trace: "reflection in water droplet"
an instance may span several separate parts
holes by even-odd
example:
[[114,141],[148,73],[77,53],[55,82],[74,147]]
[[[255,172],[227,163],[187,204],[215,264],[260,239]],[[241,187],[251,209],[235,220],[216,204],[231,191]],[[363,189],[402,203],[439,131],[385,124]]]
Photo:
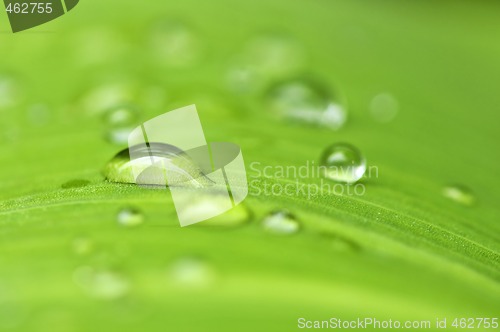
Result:
[[19,102],[20,92],[19,85],[15,79],[9,76],[0,74],[0,109],[7,108],[15,106]]
[[108,270],[97,270],[88,266],[84,266],[76,269],[73,274],[73,281],[91,296],[103,300],[112,300],[120,298],[126,295],[129,290],[129,283],[124,276],[114,271]]
[[385,123],[389,122],[394,119],[398,112],[399,108],[399,104],[396,98],[392,95],[388,93],[382,93],[375,96],[372,100],[370,104],[370,111],[373,118],[378,122]]
[[332,180],[343,183],[353,183],[359,180],[364,174],[366,170],[366,160],[357,148],[347,143],[338,143],[332,145],[325,150],[321,158],[321,169],[326,177]]
[[269,106],[274,113],[281,117],[305,123],[336,130],[342,127],[347,119],[347,113],[341,102],[330,93],[326,86],[315,81],[304,79],[295,79],[277,84],[270,89],[267,95],[267,99]]
[[176,260],[168,267],[168,278],[169,282],[178,287],[185,287],[189,289],[204,288],[213,284],[216,278],[216,272],[214,268],[203,259],[195,257],[184,257]]
[[128,207],[130,208],[125,208],[119,211],[119,212],[117,216],[117,222],[121,225],[127,227],[135,227],[141,225],[144,221],[144,217],[142,213],[138,210],[134,208]]
[[92,252],[94,245],[93,246],[93,241],[89,238],[85,236],[80,236],[75,238],[72,242],[72,248],[75,253],[76,254],[82,256],[87,255]]
[[202,48],[201,42],[194,31],[188,26],[180,22],[172,21],[165,21],[154,26],[150,35],[150,44],[155,59],[161,64],[173,67],[183,67],[192,65],[196,63],[200,60]]
[[475,201],[476,201],[474,195],[470,189],[462,185],[450,185],[443,188],[443,195],[448,198],[462,205],[466,206],[470,206],[474,205]]
[[71,180],[61,185],[61,188],[66,189],[75,188],[79,188],[84,187],[90,184],[90,181],[86,180],[83,180],[78,179],[74,180]]
[[121,144],[128,144],[128,137],[131,131],[136,127],[138,123],[139,113],[138,109],[131,105],[119,105],[121,106],[116,106],[108,110],[104,115],[104,120],[106,124],[107,128],[106,139],[112,143],[120,145]]
[[266,216],[262,222],[262,225],[265,231],[275,234],[286,235],[297,233],[300,229],[300,225],[297,219],[292,214],[287,211],[283,210],[284,211],[277,211],[273,212]]
[[[130,149],[125,149],[121,151],[107,163],[103,171],[104,175],[108,181],[120,183],[137,183],[143,186],[151,188],[165,189],[167,185],[165,175],[167,168],[169,176],[176,176],[169,179],[169,183],[189,187],[206,186],[211,185],[212,181],[205,176],[197,165],[185,154],[179,149],[171,145],[160,143],[149,143],[148,147],[141,145],[134,146],[134,155],[138,158],[130,160]],[[140,174],[136,180],[133,173]]]

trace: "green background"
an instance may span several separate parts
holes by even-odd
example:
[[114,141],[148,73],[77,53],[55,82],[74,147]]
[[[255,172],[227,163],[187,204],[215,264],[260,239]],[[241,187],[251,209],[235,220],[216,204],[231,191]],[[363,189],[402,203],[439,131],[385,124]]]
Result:
[[[500,316],[500,282],[498,175],[500,48],[500,3],[492,1],[233,1],[85,1],[57,20],[23,33],[11,34],[5,12],[0,15],[0,76],[14,79],[13,103],[0,103],[1,172],[0,177],[0,329],[38,331],[257,331],[288,331],[297,329],[297,318],[317,319],[369,317],[397,320]],[[250,212],[247,224],[236,227],[179,227],[169,193],[105,182],[100,169],[124,146],[105,141],[108,130],[100,108],[107,98],[136,105],[140,112],[138,123],[180,106],[196,103],[208,141],[228,141],[241,145],[246,164],[302,166],[309,160],[318,160],[324,148],[341,140],[356,145],[379,171],[379,178],[366,180],[366,194],[360,197],[328,195],[311,197],[291,196],[268,197],[251,194],[244,203]],[[263,101],[266,90],[276,80],[299,73],[320,77],[327,86],[341,90],[348,104],[349,118],[343,129],[336,131],[276,120]],[[275,33],[295,39],[303,59],[291,71],[259,79],[246,91],[236,91],[226,78],[232,64],[252,38]],[[111,299],[94,296],[75,282],[75,272],[86,266],[116,274],[127,289]],[[173,261],[198,256],[213,275],[208,283],[179,286],[168,277]],[[162,58],[152,35],[163,20],[190,30],[186,55],[173,50]],[[287,208],[301,221],[301,231],[291,236],[276,236],[263,231],[261,221],[270,211]],[[401,109],[392,122],[381,125],[370,116],[369,106],[373,96],[387,91],[397,98]],[[442,188],[454,182],[471,188],[477,203],[466,207],[442,196]],[[146,222],[135,229],[117,225],[116,213],[127,205],[143,212]],[[62,190],[61,185],[74,179],[91,181],[87,186]],[[73,249],[77,238],[85,238],[90,247],[83,252]],[[88,97],[103,87],[111,86],[101,98]],[[102,287],[116,287],[116,277]],[[281,184],[291,179],[274,179]]]

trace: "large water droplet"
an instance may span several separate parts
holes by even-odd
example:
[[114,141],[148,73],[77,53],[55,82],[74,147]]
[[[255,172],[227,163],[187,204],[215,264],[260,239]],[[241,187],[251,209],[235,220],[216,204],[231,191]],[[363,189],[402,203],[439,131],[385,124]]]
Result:
[[450,185],[443,188],[443,195],[448,198],[462,205],[467,206],[473,206],[476,200],[475,197],[470,189],[462,185]]
[[130,133],[138,124],[139,112],[137,108],[131,105],[120,105],[109,109],[104,115],[104,119],[107,127],[106,137],[108,141],[117,144],[126,144],[128,141],[128,137]]
[[338,143],[332,145],[325,150],[321,158],[321,169],[324,176],[332,180],[343,183],[353,183],[359,180],[364,174],[366,170],[366,160],[357,148],[347,143]]
[[215,281],[216,275],[215,269],[203,259],[196,257],[185,257],[175,260],[168,269],[168,280],[175,286],[191,288],[203,288],[211,285]]
[[138,209],[130,207],[128,207],[120,210],[117,215],[117,222],[121,225],[127,227],[135,227],[141,225],[144,221],[144,216]]
[[[169,185],[176,185],[190,187],[196,187],[209,186],[214,183],[207,177],[203,173],[196,163],[188,156],[179,149],[171,145],[160,143],[148,143],[148,145],[138,145],[121,151],[107,163],[103,171],[104,175],[108,181],[120,183],[136,183],[144,187],[160,189],[165,189],[167,185],[166,180],[166,175],[167,169],[169,176]],[[130,159],[130,149],[132,149],[135,159]],[[139,174],[136,180],[135,174]]]
[[175,21],[165,21],[154,26],[150,36],[150,43],[154,58],[161,64],[173,67],[183,67],[192,65],[196,63],[200,60],[202,47],[201,42],[194,31],[190,27],[183,23]]
[[127,294],[129,290],[129,283],[125,277],[115,271],[107,270],[97,270],[88,266],[83,266],[75,270],[73,277],[74,282],[90,295],[96,298],[106,300],[112,300],[120,298]]
[[337,97],[333,95],[325,85],[313,80],[307,79],[294,79],[277,84],[270,89],[267,95],[267,99],[269,106],[273,112],[279,116],[284,118],[331,129],[336,130],[342,127],[347,119],[347,113],[341,101]]
[[399,104],[396,98],[392,95],[388,93],[382,93],[375,96],[372,100],[370,104],[370,111],[373,118],[378,122],[385,123],[389,122],[394,119],[398,112],[399,108]]
[[284,210],[272,212],[263,219],[262,224],[264,230],[270,233],[282,235],[287,235],[297,233],[300,229],[300,224],[296,217],[289,212]]

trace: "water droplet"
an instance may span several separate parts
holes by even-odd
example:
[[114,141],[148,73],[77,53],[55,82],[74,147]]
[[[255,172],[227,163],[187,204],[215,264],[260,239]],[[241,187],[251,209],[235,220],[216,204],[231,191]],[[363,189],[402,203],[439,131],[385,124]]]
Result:
[[185,287],[190,289],[195,288],[203,288],[212,285],[216,278],[216,273],[214,268],[203,259],[196,257],[185,257],[175,260],[168,269],[168,280],[175,286]]
[[87,180],[83,180],[78,179],[74,180],[71,180],[61,185],[61,188],[66,189],[75,188],[79,188],[84,187],[90,184],[91,182]]
[[270,233],[283,235],[287,235],[296,233],[300,230],[300,225],[297,219],[290,212],[282,210],[284,211],[276,211],[271,213],[263,219],[262,224],[264,230]]
[[[161,189],[165,189],[167,185],[165,177],[166,168],[169,170],[169,176],[176,176],[168,179],[170,184],[174,184],[191,187],[204,186],[210,185],[213,182],[205,176],[197,165],[185,154],[179,149],[171,145],[160,143],[149,143],[148,147],[141,145],[135,146],[121,151],[107,163],[103,171],[104,175],[108,181],[119,183],[137,183],[144,187]],[[130,149],[133,149],[133,155],[137,157],[131,160],[130,155]],[[139,174],[136,181],[134,174]]]
[[107,111],[104,115],[104,119],[107,126],[107,130],[106,137],[109,142],[116,144],[128,144],[128,137],[130,133],[138,124],[139,112],[137,108],[131,105],[121,105],[112,108]]
[[[213,215],[222,209],[219,207],[227,205],[227,198],[224,196],[213,194],[215,195],[199,195],[194,198],[194,200],[190,201],[189,208],[184,213],[185,216],[191,220],[203,220],[203,217],[209,215]],[[248,208],[242,203],[241,203],[226,212],[215,217],[197,224],[198,227],[212,226],[219,227],[235,227],[243,225],[249,222],[251,214]]]
[[137,209],[129,207],[128,208],[124,208],[120,210],[117,216],[117,222],[121,225],[127,227],[135,227],[141,225],[144,221],[144,217],[142,213]]
[[175,21],[164,21],[153,27],[150,37],[150,43],[154,58],[161,64],[173,67],[184,67],[196,64],[200,60],[202,48],[201,42],[194,31],[188,26],[183,23]]
[[92,252],[94,246],[93,241],[89,238],[85,236],[80,236],[75,238],[72,242],[72,248],[75,253],[76,254],[82,256],[87,255]]
[[360,245],[356,242],[350,239],[332,232],[328,232],[326,233],[322,233],[320,234],[323,238],[329,242],[331,246],[335,251],[342,252],[353,252],[358,251],[361,249]]
[[121,79],[120,82],[113,82],[97,85],[99,86],[91,88],[85,95],[81,97],[80,104],[85,112],[90,115],[97,115],[102,114],[114,108],[118,105],[125,105],[132,104],[137,95],[137,88],[136,84],[129,82],[121,82],[126,79]]
[[8,108],[15,106],[19,102],[20,92],[19,85],[17,81],[12,77],[5,75],[0,74],[0,109]]
[[332,145],[325,150],[321,158],[321,168],[324,175],[326,177],[337,182],[346,183],[353,183],[359,180],[364,174],[366,170],[366,160],[357,148],[347,143],[338,143]]
[[343,105],[337,97],[336,99],[326,86],[310,79],[295,79],[277,84],[271,88],[267,95],[267,99],[269,106],[273,112],[279,116],[284,118],[331,129],[336,130],[342,127],[347,119],[347,113]]
[[392,95],[388,93],[382,93],[375,96],[372,100],[370,104],[370,111],[373,118],[378,122],[385,123],[389,122],[394,119],[398,112],[399,108],[399,104],[396,98]]
[[443,195],[448,198],[462,205],[466,206],[470,206],[474,205],[475,201],[475,197],[470,189],[462,185],[450,185],[443,188]]
[[122,297],[128,293],[129,289],[129,283],[125,277],[115,271],[107,270],[98,270],[88,266],[85,266],[77,268],[73,274],[73,281],[91,296],[103,300],[114,300]]

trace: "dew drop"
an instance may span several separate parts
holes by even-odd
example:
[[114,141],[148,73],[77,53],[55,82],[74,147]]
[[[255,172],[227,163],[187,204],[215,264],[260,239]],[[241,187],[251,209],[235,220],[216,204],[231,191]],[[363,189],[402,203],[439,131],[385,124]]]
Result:
[[268,104],[272,112],[283,118],[334,130],[340,129],[345,123],[347,119],[347,113],[342,102],[332,94],[324,84],[308,79],[293,79],[274,85],[267,94],[267,98]]
[[138,109],[131,105],[122,105],[111,108],[104,115],[104,120],[107,127],[106,138],[109,142],[119,145],[127,144],[129,135],[132,130],[136,127],[138,123],[139,113]]
[[203,259],[196,257],[182,257],[172,262],[168,269],[167,273],[169,282],[175,286],[178,286],[192,288],[202,288],[212,285],[216,278],[216,271],[210,264]]
[[124,276],[114,271],[105,269],[103,270],[98,270],[88,266],[83,266],[76,269],[73,274],[73,281],[91,296],[103,300],[113,300],[118,299],[126,295],[129,290],[129,282]]
[[154,26],[150,35],[150,44],[155,59],[161,64],[172,67],[184,67],[196,64],[200,60],[202,47],[201,42],[196,33],[187,25],[181,22],[175,21],[163,21]]
[[396,98],[392,95],[388,93],[382,93],[375,96],[372,100],[370,104],[370,111],[373,118],[377,121],[382,123],[386,123],[392,121],[398,113],[399,108],[399,104]]
[[262,222],[262,226],[265,231],[273,234],[284,235],[288,235],[296,233],[300,230],[300,224],[294,215],[287,211],[283,210],[281,211],[276,211],[271,213],[264,218]]
[[[179,149],[171,145],[160,143],[149,143],[148,147],[140,145],[125,149],[121,151],[110,160],[104,167],[103,173],[107,180],[111,182],[122,183],[136,183],[149,188],[165,189],[167,185],[165,177],[166,168],[168,169],[170,178],[168,183],[182,186],[193,187],[210,185],[212,181],[206,177],[198,166],[186,155]],[[130,159],[130,149],[132,149],[135,159]],[[136,180],[134,173],[139,174]]]
[[120,210],[117,215],[117,221],[119,225],[126,227],[136,227],[140,225],[144,222],[144,216],[138,209],[130,207],[128,207]]
[[327,148],[324,152],[321,158],[321,169],[325,177],[340,183],[353,183],[362,178],[366,170],[366,160],[357,148],[347,143],[336,143]]
[[443,195],[448,198],[462,205],[466,206],[470,206],[474,205],[475,201],[475,197],[470,189],[462,185],[450,185],[443,188]]

